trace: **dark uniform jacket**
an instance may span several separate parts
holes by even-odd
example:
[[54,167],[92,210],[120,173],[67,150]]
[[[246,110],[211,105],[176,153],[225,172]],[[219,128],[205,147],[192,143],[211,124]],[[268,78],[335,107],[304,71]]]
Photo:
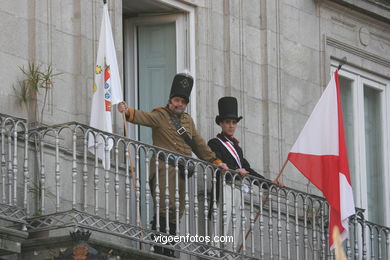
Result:
[[[240,167],[236,160],[233,156],[222,143],[218,138],[222,140],[223,141],[229,141],[226,137],[221,134],[218,134],[217,137],[209,140],[208,144],[212,151],[214,151],[217,157],[222,160],[222,162],[226,163],[229,169],[236,170]],[[264,178],[264,177],[251,168],[249,163],[243,156],[243,152],[241,148],[238,144],[237,140],[236,143],[230,142],[233,144],[236,151],[240,159],[242,168],[246,169],[250,175],[255,177]],[[220,176],[218,173],[217,177],[216,194],[216,201],[219,202],[220,184]],[[211,200],[209,212],[209,218],[211,219],[213,204],[212,206],[213,196],[214,192],[212,190],[211,195]],[[229,181],[228,177],[226,180]]]
[[[235,159],[223,144],[217,139],[219,138],[223,141],[228,141],[228,139],[224,136],[220,134],[217,135],[218,138],[214,138],[210,140],[209,140],[208,144],[212,151],[214,151],[217,157],[222,160],[222,162],[226,163],[229,169],[235,170],[239,168],[241,168],[240,167]],[[243,156],[243,152],[240,146],[237,144],[232,143],[240,159],[242,166],[242,168],[246,169],[249,173],[250,175],[261,178],[265,178],[264,177],[251,168],[249,163]]]

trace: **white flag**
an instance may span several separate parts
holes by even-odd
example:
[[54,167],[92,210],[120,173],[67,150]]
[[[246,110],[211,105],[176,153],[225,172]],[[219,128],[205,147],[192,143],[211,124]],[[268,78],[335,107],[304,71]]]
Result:
[[[112,106],[122,101],[123,99],[118,67],[109,14],[107,4],[104,4],[98,50],[95,71],[95,76],[93,88],[93,93],[91,111],[90,126],[106,132],[112,133],[112,121],[111,114]],[[103,166],[106,170],[110,168],[110,160],[109,153],[105,154],[105,147],[106,145],[103,137],[97,137],[97,148],[96,153],[98,158],[102,159]],[[95,142],[91,133],[88,138],[88,148],[90,152],[94,153]],[[110,151],[114,143],[110,140],[107,144]]]

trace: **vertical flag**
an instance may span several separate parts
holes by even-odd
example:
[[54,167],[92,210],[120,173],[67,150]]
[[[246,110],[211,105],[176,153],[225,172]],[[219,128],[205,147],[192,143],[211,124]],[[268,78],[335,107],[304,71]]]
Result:
[[340,231],[342,242],[348,235],[348,217],[355,214],[355,208],[348,164],[347,152],[344,131],[340,94],[338,70],[332,76],[329,83],[295,143],[288,155],[290,162],[323,193],[330,207],[329,243],[333,248],[333,230],[336,225]]
[[[104,2],[101,27],[95,71],[91,111],[90,126],[112,134],[112,121],[111,114],[112,106],[122,101],[123,98],[115,49],[107,4]],[[100,136],[97,139],[97,148],[96,152],[98,158],[102,159],[103,167],[109,170],[110,166],[110,158],[105,156],[105,145],[104,138]],[[94,147],[95,143],[92,135],[89,135],[88,148],[94,154]],[[112,141],[108,141],[108,147],[110,151],[113,145]]]

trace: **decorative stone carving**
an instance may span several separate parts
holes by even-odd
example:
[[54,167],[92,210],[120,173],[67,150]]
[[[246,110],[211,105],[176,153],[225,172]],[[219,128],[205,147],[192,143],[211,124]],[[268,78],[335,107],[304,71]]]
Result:
[[92,232],[86,231],[82,231],[78,230],[78,231],[70,233],[71,239],[75,242],[73,246],[62,252],[60,254],[55,260],[108,260],[108,254],[102,253],[91,247],[87,242]]
[[73,247],[73,258],[76,260],[85,260],[87,259],[87,255],[89,250],[86,246],[80,245]]
[[367,46],[369,44],[370,40],[370,34],[367,28],[365,27],[361,27],[359,31],[359,36],[360,42],[363,46]]

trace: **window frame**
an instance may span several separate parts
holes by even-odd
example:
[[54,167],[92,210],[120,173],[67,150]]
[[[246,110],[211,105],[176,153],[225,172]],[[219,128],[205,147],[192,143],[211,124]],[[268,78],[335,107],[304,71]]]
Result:
[[[383,169],[384,180],[383,192],[385,197],[384,202],[385,225],[390,225],[390,191],[385,186],[386,183],[390,183],[390,176],[389,172],[390,166],[389,154],[390,148],[390,130],[388,126],[390,126],[390,92],[388,88],[390,87],[390,81],[367,71],[345,64],[339,72],[339,75],[353,81],[351,88],[352,96],[352,100],[354,136],[354,149],[353,153],[355,157],[356,185],[355,198],[356,198],[355,205],[366,210],[364,214],[368,219],[368,208],[367,187],[366,183],[368,176],[366,169],[366,154],[365,131],[364,108],[364,91],[365,85],[383,93],[380,95],[381,107],[381,129],[382,133]],[[331,73],[334,73],[338,66],[338,61],[331,61]]]

